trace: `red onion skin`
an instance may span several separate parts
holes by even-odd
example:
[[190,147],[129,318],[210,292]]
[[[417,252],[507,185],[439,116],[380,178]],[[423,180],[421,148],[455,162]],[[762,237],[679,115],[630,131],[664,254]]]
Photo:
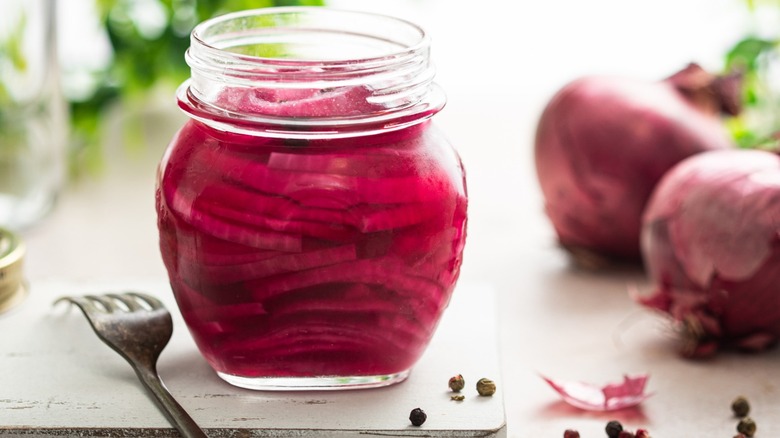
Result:
[[713,353],[717,347],[732,347],[755,351],[766,349],[780,339],[780,192],[780,157],[773,153],[757,150],[709,151],[685,160],[671,170],[664,176],[651,197],[644,215],[641,243],[646,269],[656,286],[654,295],[640,300],[646,305],[669,314],[674,320],[683,324],[692,343],[685,353],[696,357]]
[[707,150],[733,148],[732,143],[718,119],[695,105],[669,81],[654,82],[618,77],[593,76],[579,79],[566,86],[551,99],[540,118],[535,139],[535,161],[537,174],[545,200],[545,208],[563,247],[585,250],[608,258],[636,261],[641,260],[639,239],[642,212],[654,186],[665,172],[682,159]]

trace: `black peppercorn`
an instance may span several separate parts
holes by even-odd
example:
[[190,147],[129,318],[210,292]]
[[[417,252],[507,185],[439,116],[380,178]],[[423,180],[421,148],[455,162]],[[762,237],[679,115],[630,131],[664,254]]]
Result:
[[427,414],[420,408],[414,408],[410,413],[409,419],[412,425],[420,427],[427,419]]
[[566,429],[563,436],[565,438],[580,438],[580,435],[578,431],[576,430],[570,429]]
[[620,434],[623,430],[623,427],[621,423],[615,420],[613,420],[608,422],[605,428],[606,433],[609,438],[618,438]]
[[757,429],[756,424],[751,418],[747,417],[740,420],[737,426],[737,431],[743,434],[747,437],[753,437]]
[[733,412],[736,416],[740,418],[745,417],[749,414],[750,408],[749,403],[745,397],[741,396],[735,398],[731,406]]

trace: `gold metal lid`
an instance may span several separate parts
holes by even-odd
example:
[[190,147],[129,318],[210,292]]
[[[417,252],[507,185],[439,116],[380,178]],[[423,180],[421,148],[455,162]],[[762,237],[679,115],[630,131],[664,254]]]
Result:
[[24,245],[18,237],[10,231],[0,228],[0,313],[5,312],[22,301],[26,294],[26,290],[22,268],[25,249]]

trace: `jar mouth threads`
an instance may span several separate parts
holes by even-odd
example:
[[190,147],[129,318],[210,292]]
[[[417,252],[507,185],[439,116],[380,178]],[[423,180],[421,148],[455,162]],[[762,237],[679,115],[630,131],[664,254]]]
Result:
[[22,266],[25,250],[24,244],[20,241],[16,235],[7,230],[0,228],[0,314],[4,313],[22,301],[26,294],[26,289],[22,270]]
[[201,23],[192,30],[189,61],[212,58],[221,58],[232,66],[231,70],[239,71],[261,63],[276,67],[281,75],[294,75],[318,67],[324,70],[323,77],[348,75],[358,64],[359,70],[380,69],[388,65],[396,65],[405,59],[427,54],[430,47],[430,37],[421,27],[409,21],[385,15],[320,7],[272,7],[226,14]]
[[[203,22],[193,30],[186,59],[192,70],[191,77],[178,91],[179,106],[192,117],[214,126],[234,131],[252,131],[257,135],[258,128],[273,136],[294,136],[296,131],[306,130],[307,135],[344,136],[353,131],[384,131],[402,128],[425,120],[440,110],[446,101],[443,91],[434,84],[435,69],[430,60],[430,39],[423,29],[408,21],[384,15],[318,7],[277,7],[237,12]],[[338,106],[328,113],[299,115],[292,117],[247,109],[246,103],[223,98],[226,90],[248,93],[254,90],[283,90],[289,95],[348,92],[358,87],[367,91],[363,96],[349,96],[364,102],[361,113],[338,113]]]

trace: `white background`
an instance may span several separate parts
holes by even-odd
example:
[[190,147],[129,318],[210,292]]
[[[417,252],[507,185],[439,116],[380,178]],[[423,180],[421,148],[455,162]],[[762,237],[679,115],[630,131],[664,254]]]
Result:
[[[735,423],[727,408],[732,398],[742,392],[752,398],[761,436],[780,436],[777,352],[756,358],[725,354],[709,364],[680,360],[662,320],[637,308],[628,295],[629,286],[649,289],[640,270],[595,274],[574,270],[555,244],[554,234],[545,218],[531,158],[535,123],[547,99],[568,81],[586,74],[619,74],[655,80],[669,75],[693,61],[717,71],[727,48],[757,24],[740,0],[545,0],[540,1],[332,0],[330,6],[368,10],[400,16],[422,24],[433,37],[433,58],[438,68],[438,81],[448,94],[448,105],[435,119],[461,154],[467,168],[470,199],[469,237],[461,279],[465,282],[490,282],[498,292],[498,309],[475,309],[474,319],[463,324],[499,323],[503,375],[496,379],[506,402],[510,437],[560,437],[566,427],[580,428],[583,438],[603,436],[604,423],[613,416],[587,413],[562,405],[535,373],[600,383],[621,378],[622,372],[651,372],[650,390],[656,393],[641,409],[614,414],[631,427],[648,427],[656,438],[670,437],[733,436]],[[29,245],[28,273],[31,278],[160,277],[165,275],[157,250],[153,205],[154,167],[168,139],[183,119],[169,96],[150,107],[144,131],[149,143],[146,148],[128,150],[115,132],[106,139],[106,167],[102,174],[72,183],[54,213],[39,226],[24,233]],[[75,1],[62,4],[62,55],[73,60],[98,59],[106,54],[84,14],[84,3]],[[759,30],[771,31],[777,14],[763,13]]]

